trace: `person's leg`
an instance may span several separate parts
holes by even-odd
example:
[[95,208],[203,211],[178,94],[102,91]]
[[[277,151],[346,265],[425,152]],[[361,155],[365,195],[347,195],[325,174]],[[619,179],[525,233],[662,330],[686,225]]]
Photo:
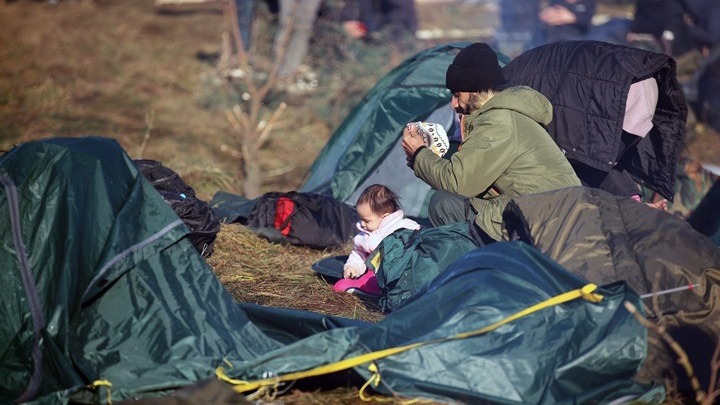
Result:
[[239,27],[241,38],[243,42],[243,47],[246,52],[249,49],[251,40],[252,26],[253,20],[255,17],[256,0],[235,0]]
[[477,214],[470,203],[469,198],[461,196],[457,194],[442,190],[438,190],[432,195],[428,208],[428,213],[430,222],[433,227],[458,222],[464,222],[468,224],[468,229],[470,234],[480,247],[487,245],[496,241],[489,237],[475,222]]
[[467,214],[467,204],[468,198],[457,194],[442,190],[437,190],[430,199],[428,209],[428,214],[430,222],[433,227],[456,222],[465,222]]

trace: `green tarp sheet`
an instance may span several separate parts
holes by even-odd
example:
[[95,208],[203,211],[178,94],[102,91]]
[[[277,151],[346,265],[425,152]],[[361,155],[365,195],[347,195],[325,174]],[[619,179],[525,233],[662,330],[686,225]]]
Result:
[[[491,333],[469,338],[433,343],[375,362],[383,383],[375,389],[386,394],[396,393],[412,397],[459,400],[464,403],[549,404],[598,402],[605,403],[624,395],[642,393],[644,388],[633,384],[630,379],[645,357],[645,330],[622,305],[627,300],[640,307],[639,297],[621,282],[599,290],[604,297],[601,303],[592,303],[582,299],[542,310],[503,326]],[[229,370],[229,376],[248,380],[300,371],[379,350],[433,340],[479,329],[564,292],[583,287],[587,282],[569,273],[528,245],[518,242],[503,242],[472,251],[458,260],[395,311],[378,323],[321,332]],[[372,374],[365,364],[354,369],[367,380]]]
[[0,401],[22,401],[49,395],[62,403],[76,390],[100,378],[112,382],[112,399],[124,399],[143,392],[171,389],[211,377],[224,358],[239,360],[248,359],[281,346],[254,326],[228,294],[186,237],[188,230],[166,202],[138,172],[115,140],[88,137],[73,139],[53,139],[20,145],[0,158],[0,177],[4,186],[0,198],[0,283],[4,286],[0,295]]
[[[452,335],[488,325],[540,301],[586,284],[535,250],[519,242],[500,243],[469,253],[414,295],[404,305],[378,323],[367,323],[302,311],[254,306],[235,302],[191,244],[184,224],[138,171],[116,141],[98,137],[48,139],[19,145],[0,157],[0,348],[0,402],[99,403],[170,394],[173,390],[213,378],[217,366],[233,364],[227,373],[246,380],[311,368],[362,353]],[[629,380],[645,356],[645,331],[621,306],[626,299],[639,305],[639,298],[622,283],[599,289],[605,298],[598,304],[580,299],[539,311],[480,336],[426,345],[376,362],[384,382],[376,389],[383,393],[471,402],[480,399],[501,403],[565,403],[606,400],[620,394],[639,392]],[[364,365],[349,373],[338,373],[318,380],[354,384],[371,376]],[[100,379],[112,386],[87,387]]]

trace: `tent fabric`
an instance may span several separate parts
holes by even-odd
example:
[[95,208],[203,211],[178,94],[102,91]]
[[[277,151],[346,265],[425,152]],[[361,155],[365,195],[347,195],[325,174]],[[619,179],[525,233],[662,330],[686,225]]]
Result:
[[[639,184],[646,185],[672,201],[676,163],[684,135],[687,109],[681,89],[676,79],[674,61],[665,55],[597,41],[568,41],[562,43],[545,45],[525,52],[512,60],[499,52],[498,57],[506,77],[514,83],[527,85],[543,93],[553,103],[554,117],[547,130],[569,159],[604,172],[621,169]],[[401,144],[402,129],[406,123],[416,121],[436,122],[444,126],[449,134],[455,133],[455,122],[450,105],[451,95],[445,87],[445,72],[457,53],[470,43],[455,43],[435,47],[421,52],[408,59],[380,80],[351,112],[334,133],[313,164],[305,181],[298,191],[325,194],[354,206],[361,192],[368,186],[375,183],[385,184],[396,192],[407,215],[417,218],[427,218],[427,206],[434,190],[416,177],[407,168]],[[660,86],[651,132],[626,149],[622,126],[629,89],[632,83],[653,77]],[[630,186],[632,181],[623,174]]]
[[[381,376],[382,384],[376,388],[380,393],[412,397],[456,400],[467,403],[483,401],[512,404],[536,403],[540,404],[585,403],[594,400],[601,401],[640,389],[630,379],[645,357],[645,330],[624,308],[622,302],[627,300],[639,306],[639,297],[622,283],[616,283],[599,290],[605,298],[598,304],[581,299],[545,309],[505,325],[490,333],[469,338],[430,344],[374,362]],[[310,369],[378,350],[432,340],[482,328],[554,296],[584,286],[585,281],[569,273],[528,245],[518,242],[501,242],[473,251],[462,257],[399,308],[377,323],[320,332],[226,371],[230,377],[252,382],[268,375],[281,375]],[[353,369],[366,380],[372,375],[365,365]]]
[[279,343],[263,334],[234,302],[186,236],[188,229],[114,140],[96,137],[52,139],[22,144],[0,157],[0,176],[3,185],[0,200],[0,282],[4,287],[0,294],[0,402],[44,399],[49,403],[66,403],[72,395],[88,395],[92,403],[105,401],[97,392],[75,392],[101,378],[112,382],[111,399],[115,401],[188,385],[210,377],[223,358],[242,360],[279,347]]
[[[381,243],[368,259],[369,267],[373,267],[376,275],[378,284],[382,292],[379,302],[380,308],[386,312],[393,311],[418,290],[443,271],[452,263],[464,254],[477,248],[478,244],[471,235],[468,222],[457,222],[440,226],[423,228],[418,230],[400,229],[383,239]],[[379,265],[375,265],[376,259]]]
[[246,223],[249,216],[260,197],[249,199],[243,196],[223,191],[219,191],[214,195],[209,204],[211,208],[220,221],[226,223],[233,223],[235,222]]
[[[114,140],[96,137],[50,139],[22,144],[0,157],[0,269],[0,281],[5,287],[0,292],[0,402],[31,401],[39,404],[102,403],[161,396],[212,378],[218,366],[231,364],[247,378],[311,367],[366,350],[376,350],[482,327],[548,297],[586,284],[523,243],[500,244],[473,252],[452,271],[444,273],[383,321],[373,324],[307,312],[235,303],[186,236],[189,231]],[[481,337],[434,345],[377,362],[384,379],[383,393],[462,401],[471,397],[511,403],[559,403],[581,398],[607,398],[608,394],[638,388],[628,380],[645,354],[645,331],[621,306],[622,300],[638,301],[638,297],[621,283],[602,288],[603,302],[575,301],[541,311]],[[365,369],[337,377],[346,384],[369,378]],[[492,368],[503,372],[481,373]],[[96,380],[108,385],[91,386]]]
[[[400,144],[402,130],[406,123],[416,121],[430,121],[440,123],[450,134],[454,130],[452,112],[449,106],[451,95],[445,86],[445,71],[457,52],[468,44],[458,43],[438,46],[421,52],[408,59],[385,76],[368,92],[333,134],[313,164],[306,180],[298,191],[325,194],[354,206],[360,192],[368,185],[375,183],[387,184],[397,194],[406,214],[415,217],[427,217],[427,204],[431,190],[407,168]],[[372,178],[370,184],[365,180]]]
[[629,199],[614,196],[601,190],[582,187],[573,187],[515,198],[502,217],[507,231],[534,246],[570,271],[595,283],[601,284],[622,280],[640,294],[693,284],[700,286],[683,294],[669,294],[658,297],[661,310],[668,313],[689,314],[707,311],[713,294],[720,294],[720,250],[710,239],[696,231],[685,221],[675,216]]
[[[659,309],[667,325],[679,329],[696,329],[716,343],[720,338],[720,248],[709,238],[693,229],[687,222],[673,215],[626,198],[617,197],[601,190],[581,187],[574,187],[549,192],[515,198],[506,209],[503,216],[504,224],[509,234],[533,246],[569,271],[594,283],[602,284],[614,281],[625,281],[629,286],[642,295],[693,285],[693,288],[654,297],[646,300],[648,307]],[[672,365],[666,363],[660,367],[647,367],[657,373]],[[710,357],[715,343],[706,348],[705,359]],[[654,375],[660,381],[662,376]]]

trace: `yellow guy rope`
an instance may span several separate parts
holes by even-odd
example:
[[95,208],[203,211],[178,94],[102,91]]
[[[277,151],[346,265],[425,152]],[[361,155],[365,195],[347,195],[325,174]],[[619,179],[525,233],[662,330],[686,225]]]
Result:
[[[482,328],[467,332],[457,334],[449,337],[445,337],[398,347],[390,348],[364,354],[307,370],[287,374],[254,381],[248,381],[233,379],[226,374],[224,368],[220,367],[216,368],[216,376],[221,380],[235,385],[234,390],[239,393],[243,393],[265,387],[274,386],[281,382],[292,381],[304,378],[313,377],[336,372],[352,368],[380,359],[426,345],[468,338],[484,334],[492,331],[503,325],[543,309],[581,298],[594,303],[598,303],[603,300],[603,296],[592,292],[598,288],[595,284],[587,284],[581,288],[558,295],[516,313],[497,322]],[[376,367],[374,372],[378,377],[372,376],[371,380],[376,379],[379,384],[379,374]]]
[[107,399],[107,404],[112,405],[111,396],[111,391],[110,387],[112,387],[112,383],[110,381],[106,380],[95,380],[90,387],[95,388],[102,386],[103,386],[107,387],[106,391]]

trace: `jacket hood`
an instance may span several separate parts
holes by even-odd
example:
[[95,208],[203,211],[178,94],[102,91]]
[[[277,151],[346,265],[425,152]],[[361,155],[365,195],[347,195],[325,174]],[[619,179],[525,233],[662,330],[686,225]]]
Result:
[[399,210],[390,214],[382,219],[377,230],[373,231],[368,231],[363,228],[360,221],[357,222],[356,226],[360,233],[367,234],[381,233],[380,231],[386,229],[393,229],[393,230],[401,228],[414,229],[418,229],[419,225],[415,221],[408,218],[405,218],[403,210]]
[[553,113],[553,107],[549,100],[542,94],[527,86],[514,86],[506,89],[495,94],[476,114],[480,114],[493,109],[505,109],[512,110],[527,116],[537,122],[543,125],[547,125],[552,121]]

